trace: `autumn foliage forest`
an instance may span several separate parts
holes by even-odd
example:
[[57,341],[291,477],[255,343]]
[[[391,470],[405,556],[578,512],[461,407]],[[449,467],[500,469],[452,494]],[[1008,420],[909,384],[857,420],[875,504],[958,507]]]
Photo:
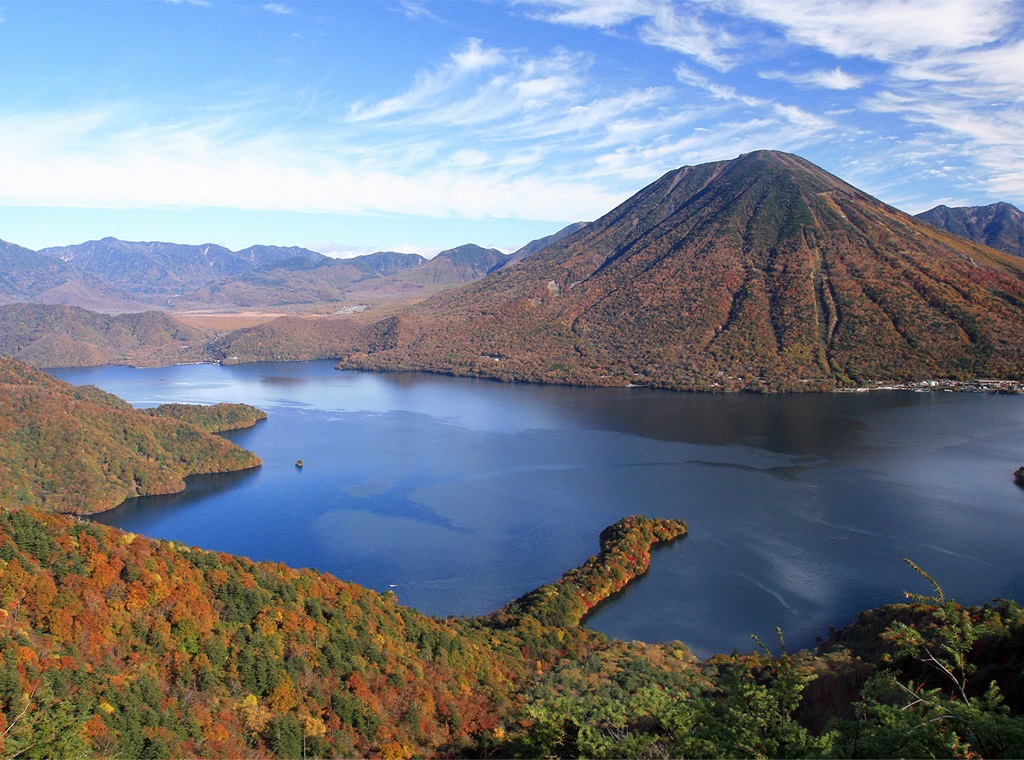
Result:
[[1,420],[17,415],[25,424],[4,434],[0,526],[0,757],[154,757],[519,756],[525,757],[918,756],[1019,756],[1024,753],[1024,689],[1024,610],[1004,600],[981,609],[963,609],[934,590],[903,605],[872,611],[812,652],[785,653],[783,640],[698,663],[680,641],[656,645],[608,640],[584,627],[587,612],[648,569],[652,547],[686,534],[682,522],[627,517],[601,533],[599,552],[580,567],[486,617],[433,619],[373,591],[312,570],[298,570],[127,533],[67,514],[94,512],[143,487],[173,489],[184,474],[255,465],[255,457],[204,431],[256,423],[262,413],[249,407],[170,407],[140,411],[94,388],[73,388],[16,361],[3,360],[0,381]]

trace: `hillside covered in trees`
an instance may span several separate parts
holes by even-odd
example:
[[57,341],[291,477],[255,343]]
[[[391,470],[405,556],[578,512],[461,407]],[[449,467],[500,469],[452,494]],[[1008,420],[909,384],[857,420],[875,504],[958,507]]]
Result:
[[[187,475],[233,471],[259,466],[261,460],[254,454],[199,428],[224,429],[225,422],[235,427],[251,425],[264,413],[248,408],[232,410],[230,406],[192,409],[161,409],[154,413],[137,410],[117,397],[90,386],[74,387],[20,362],[0,356],[0,482],[4,508],[31,506],[69,514],[88,514],[106,510],[133,496],[176,492],[184,489]],[[200,426],[173,417],[187,418]]]
[[[151,470],[156,484],[168,484],[179,470],[212,471],[229,462],[249,466],[256,458],[200,430],[251,423],[261,415],[253,408],[168,406],[142,412],[95,388],[73,388],[15,361],[3,360],[0,387],[7,406],[0,418],[25,420],[0,435],[0,671],[0,757],[335,757],[339,756],[706,757],[762,756],[817,757],[1018,757],[1024,753],[1024,692],[1019,675],[1024,664],[1024,613],[1014,602],[998,601],[983,609],[962,609],[930,582],[910,603],[867,613],[813,652],[730,654],[697,663],[683,643],[648,644],[612,641],[584,627],[587,612],[647,571],[654,546],[685,534],[685,524],[634,515],[603,531],[598,553],[577,569],[484,617],[435,619],[401,605],[392,593],[381,594],[312,570],[300,570],[127,533],[58,512],[92,512],[110,505],[126,482],[136,488]],[[89,438],[69,420],[77,417],[95,435]]]
[[0,353],[40,367],[94,366],[107,364],[160,365],[201,361],[209,357],[204,345],[212,338],[209,332],[184,325],[165,313],[154,311],[137,312],[114,315],[98,313],[74,306],[17,303],[0,306]]
[[6,757],[334,757],[338,756],[771,757],[1019,757],[1024,745],[1020,675],[1024,637],[1024,612],[1010,601],[974,611],[931,600],[875,611],[841,633],[818,653],[720,655],[698,664],[680,642],[657,645],[609,641],[562,614],[573,607],[581,587],[615,589],[624,557],[653,538],[651,522],[639,517],[614,526],[599,555],[581,569],[492,617],[436,620],[399,605],[395,599],[322,574],[163,542],[29,508],[0,512],[0,754]]

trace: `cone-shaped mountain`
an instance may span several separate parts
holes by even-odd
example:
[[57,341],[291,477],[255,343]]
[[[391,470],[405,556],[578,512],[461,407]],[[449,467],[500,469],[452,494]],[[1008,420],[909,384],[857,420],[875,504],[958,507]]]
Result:
[[1024,260],[946,233],[883,203],[796,155],[760,150],[731,160],[681,168],[669,173],[579,232],[474,284],[442,294],[405,313],[367,327],[359,350],[342,361],[342,366],[382,369],[417,369],[518,380],[594,384],[639,384],[682,389],[818,389],[877,380],[1024,376]]

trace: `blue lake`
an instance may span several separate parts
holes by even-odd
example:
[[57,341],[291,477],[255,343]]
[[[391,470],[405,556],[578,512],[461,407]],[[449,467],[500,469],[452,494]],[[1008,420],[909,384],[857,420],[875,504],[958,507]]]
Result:
[[381,591],[394,590],[401,602],[433,615],[481,615],[558,576],[597,552],[599,531],[628,513],[685,519],[691,535],[655,553],[651,573],[594,613],[588,625],[611,636],[652,641],[682,640],[699,656],[754,648],[750,633],[768,642],[780,626],[790,647],[805,646],[865,608],[903,600],[902,592],[931,590],[901,559],[908,556],[935,576],[949,594],[964,602],[983,602],[998,596],[1024,600],[1024,491],[1013,484],[1012,472],[1024,462],[1024,396],[896,392],[782,396],[680,394],[642,389],[595,389],[518,385],[428,375],[339,372],[329,362],[135,369],[115,367],[53,371],[61,380],[98,386],[136,404],[250,402],[270,413],[267,421],[227,436],[264,458],[255,472],[191,478],[185,494],[132,500],[96,519],[126,530],[299,567],[313,567]]

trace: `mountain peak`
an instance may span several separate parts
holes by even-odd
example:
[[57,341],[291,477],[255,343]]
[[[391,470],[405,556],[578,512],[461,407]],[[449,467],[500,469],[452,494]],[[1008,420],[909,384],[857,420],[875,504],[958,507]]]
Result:
[[346,366],[434,370],[514,379],[596,384],[640,384],[683,389],[822,389],[850,383],[944,377],[1024,375],[1024,262],[946,235],[879,201],[797,155],[767,150],[671,171],[584,229],[478,282],[424,302],[389,327],[389,342],[370,345]]

